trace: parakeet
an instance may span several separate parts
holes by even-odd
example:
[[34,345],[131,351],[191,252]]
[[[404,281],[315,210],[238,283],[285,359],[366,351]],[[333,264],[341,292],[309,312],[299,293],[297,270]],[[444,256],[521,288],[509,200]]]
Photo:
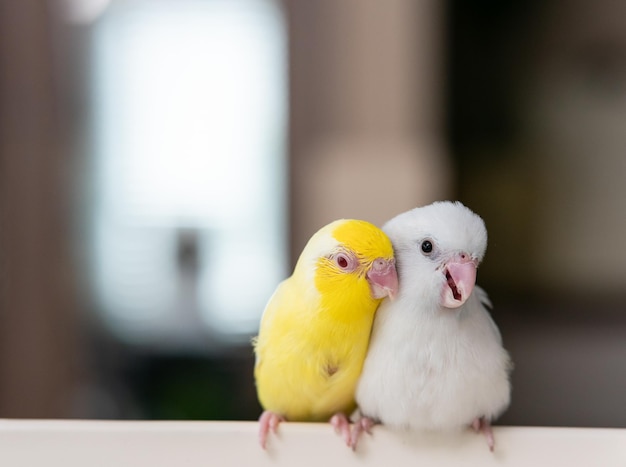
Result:
[[504,411],[510,403],[510,357],[503,347],[500,333],[487,310],[491,305],[486,293],[475,284],[477,268],[485,253],[487,244],[487,231],[482,219],[459,202],[438,202],[400,214],[382,226],[393,243],[399,279],[399,290],[395,301],[384,300],[377,312],[369,348],[357,389],[356,398],[361,418],[354,426],[351,443],[355,446],[361,431],[368,431],[372,424],[378,422],[393,428],[435,431],[457,430],[470,426],[485,433],[489,447],[493,451],[494,443],[490,422]]
[[297,262],[292,276],[280,283],[266,306],[261,319],[259,334],[253,342],[256,359],[254,373],[259,401],[265,410],[260,418],[259,436],[263,448],[270,430],[275,431],[280,421],[330,421],[349,443],[350,439],[350,426],[346,414],[355,409],[354,393],[366,353],[375,313],[383,297],[396,295],[398,283],[392,244],[382,230],[370,223],[359,220],[338,220],[322,228],[309,240]]

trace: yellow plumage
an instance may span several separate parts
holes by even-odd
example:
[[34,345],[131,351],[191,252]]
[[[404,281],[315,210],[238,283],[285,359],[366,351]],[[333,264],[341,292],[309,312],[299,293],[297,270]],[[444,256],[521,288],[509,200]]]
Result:
[[353,220],[339,220],[321,229],[309,240],[296,265],[293,275],[280,284],[266,306],[261,322],[259,334],[254,343],[256,357],[255,374],[258,396],[264,409],[283,416],[288,420],[313,421],[327,420],[335,413],[347,413],[355,408],[354,393],[366,353],[375,312],[381,300],[372,290],[371,271],[375,263],[389,265],[396,287],[398,282],[393,264],[393,249],[390,241],[382,231],[368,222]]

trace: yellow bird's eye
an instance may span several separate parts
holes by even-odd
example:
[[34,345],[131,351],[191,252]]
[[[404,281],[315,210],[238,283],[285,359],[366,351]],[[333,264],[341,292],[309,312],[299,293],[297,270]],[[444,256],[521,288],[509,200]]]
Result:
[[346,272],[350,272],[356,269],[358,262],[355,258],[345,253],[341,252],[333,255],[333,261],[341,271]]

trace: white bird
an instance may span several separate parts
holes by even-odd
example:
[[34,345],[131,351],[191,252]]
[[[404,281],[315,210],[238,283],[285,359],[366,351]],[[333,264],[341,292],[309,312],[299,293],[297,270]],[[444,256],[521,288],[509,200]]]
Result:
[[357,388],[356,397],[360,418],[353,429],[352,444],[354,448],[362,431],[368,431],[375,422],[399,429],[437,431],[455,431],[471,426],[485,434],[490,450],[495,446],[490,423],[507,408],[510,402],[509,374],[512,367],[510,357],[502,345],[501,336],[486,307],[492,308],[487,294],[475,284],[477,267],[483,258],[487,244],[487,232],[482,219],[461,203],[445,201],[414,209],[398,215],[383,226],[394,247],[399,281],[399,291],[394,301],[384,300],[376,315],[368,352]]

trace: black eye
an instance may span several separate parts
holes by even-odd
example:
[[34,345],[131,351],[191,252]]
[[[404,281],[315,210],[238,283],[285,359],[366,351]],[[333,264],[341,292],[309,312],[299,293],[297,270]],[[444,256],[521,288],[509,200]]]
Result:
[[428,254],[432,253],[433,249],[433,245],[431,241],[429,240],[424,240],[421,244],[421,249],[423,253]]

